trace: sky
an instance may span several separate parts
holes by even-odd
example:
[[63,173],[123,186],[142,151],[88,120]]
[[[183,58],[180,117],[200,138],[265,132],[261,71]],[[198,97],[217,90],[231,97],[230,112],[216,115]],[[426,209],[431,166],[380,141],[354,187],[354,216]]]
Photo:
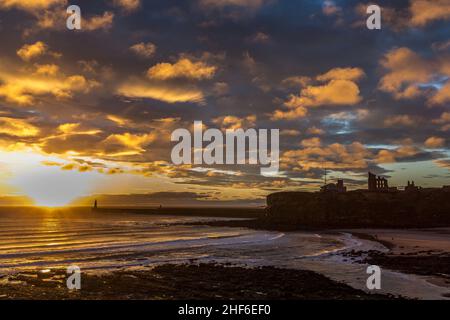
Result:
[[[107,205],[263,205],[267,194],[284,190],[317,191],[323,183],[326,168],[328,182],[342,177],[349,189],[366,188],[368,171],[387,177],[391,186],[405,186],[410,179],[423,187],[450,185],[450,0],[375,1],[382,9],[382,30],[369,30],[366,26],[368,2],[355,0],[337,1],[239,0],[145,1],[141,0],[83,1],[52,0],[0,0],[0,205],[34,205],[51,206],[91,204],[94,198]],[[170,153],[175,144],[170,138],[176,128],[192,129],[194,121],[202,121],[205,128],[232,129],[280,129],[280,169],[277,175],[263,176],[256,165],[173,165]],[[79,5],[82,15],[81,30],[69,30],[66,26],[68,5]]]

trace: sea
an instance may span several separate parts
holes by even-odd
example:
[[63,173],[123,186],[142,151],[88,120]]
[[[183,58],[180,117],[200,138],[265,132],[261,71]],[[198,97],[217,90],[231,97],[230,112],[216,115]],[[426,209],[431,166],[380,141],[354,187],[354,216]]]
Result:
[[[280,268],[307,269],[321,273],[335,280],[344,282],[358,289],[367,290],[366,281],[369,276],[366,265],[352,261],[340,254],[349,250],[388,250],[379,243],[356,238],[347,232],[281,232],[189,224],[218,220],[217,218],[148,215],[127,213],[94,213],[82,215],[67,215],[49,214],[37,215],[12,213],[0,213],[0,275],[39,269],[66,268],[70,266],[77,266],[84,272],[109,272],[126,268],[140,269],[168,263],[217,263],[247,267],[272,266]],[[383,274],[382,289],[379,293],[388,293],[423,299],[431,299],[442,298],[442,293],[449,291],[433,284],[421,277],[385,270]]]

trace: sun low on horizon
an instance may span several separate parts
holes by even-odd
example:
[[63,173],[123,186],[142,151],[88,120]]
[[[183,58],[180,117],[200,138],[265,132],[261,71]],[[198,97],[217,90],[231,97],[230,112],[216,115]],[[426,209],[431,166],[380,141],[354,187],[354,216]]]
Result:
[[[389,15],[383,20],[381,29],[369,30],[366,24],[367,14],[364,1],[308,1],[301,3],[284,0],[262,1],[217,1],[195,0],[189,5],[179,0],[156,3],[149,1],[79,1],[83,22],[80,30],[67,28],[67,0],[15,1],[0,0],[0,36],[2,47],[0,54],[0,206],[27,204],[48,207],[91,204],[94,198],[102,198],[102,203],[118,205],[152,205],[156,203],[179,205],[264,205],[267,194],[279,191],[318,191],[324,183],[343,179],[349,190],[365,188],[369,171],[389,179],[390,185],[402,188],[411,180],[423,188],[450,185],[450,78],[449,5],[446,1],[406,0],[393,4],[389,1],[379,1],[385,11],[401,18],[394,22]],[[269,175],[261,174],[260,166],[234,163],[176,164],[172,159],[172,134],[179,129],[192,132],[196,122],[202,122],[205,129],[230,130],[279,130],[279,172]],[[425,2],[428,10],[419,10]]]

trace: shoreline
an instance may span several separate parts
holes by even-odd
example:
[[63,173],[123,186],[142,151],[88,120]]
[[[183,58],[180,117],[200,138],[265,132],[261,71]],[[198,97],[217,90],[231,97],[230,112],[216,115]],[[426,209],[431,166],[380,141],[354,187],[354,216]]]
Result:
[[385,253],[373,250],[367,251],[351,251],[343,256],[354,257],[362,258],[359,263],[364,263],[378,265],[393,271],[397,271],[402,273],[423,276],[437,277],[441,279],[440,284],[449,287],[449,294],[445,296],[450,298],[450,253],[431,249],[429,248],[425,250],[418,246],[414,246],[415,251],[408,252],[407,248],[403,246],[398,246],[393,238],[392,242],[381,239],[370,233],[351,232],[353,236],[370,241],[375,241],[387,247],[389,251]]
[[[382,295],[393,294],[414,299],[433,299],[448,298],[450,290],[450,277],[446,278],[441,275],[448,275],[449,259],[448,245],[450,229],[443,229],[438,232],[433,229],[416,230],[408,229],[329,229],[284,227],[274,224],[269,228],[262,219],[222,219],[181,219],[169,225],[198,225],[220,227],[248,228],[257,230],[280,231],[289,236],[264,248],[269,260],[258,263],[252,262],[241,264],[235,259],[222,260],[219,266],[214,260],[186,259],[183,263],[164,261],[152,264],[130,265],[111,269],[104,273],[96,273],[86,268],[83,272],[88,284],[99,281],[107,287],[106,291],[118,291],[110,299],[120,299],[124,296],[139,299],[159,299],[163,291],[159,292],[147,282],[153,277],[160,278],[159,270],[170,270],[177,273],[179,288],[187,294],[193,289],[192,296],[183,296],[178,299],[198,299],[192,281],[216,288],[220,293],[218,299],[262,299],[258,297],[248,296],[244,288],[244,293],[234,291],[225,285],[228,279],[234,277],[234,273],[239,274],[238,280],[231,280],[237,288],[242,283],[247,283],[248,288],[260,288],[269,299],[286,299],[265,277],[277,281],[279,287],[291,290],[295,295],[291,299],[316,299],[316,290],[322,290],[325,299],[351,299],[344,287],[335,287],[335,285],[344,285],[360,292],[366,292],[365,282],[367,265],[374,264],[382,267],[385,286],[378,293]],[[68,297],[63,280],[66,275],[64,270],[46,266],[52,270],[49,278],[40,274],[39,267],[24,270],[14,274],[0,275],[0,299],[35,299],[31,296],[52,299],[108,299],[99,288],[94,295],[84,297]],[[335,238],[345,244],[343,249],[319,251],[318,255],[302,256],[302,250],[281,252],[285,257],[274,261],[269,250],[277,250],[278,246],[285,247],[290,250],[289,243],[300,245],[305,232],[312,234],[313,239]],[[145,289],[153,294],[137,296],[123,284],[121,277],[132,279],[140,279],[141,284],[136,284],[137,294]],[[428,247],[442,248],[441,252],[420,248],[424,243],[415,243],[424,237],[429,240]],[[322,288],[315,287],[305,275],[317,277],[317,286],[324,280]],[[294,281],[302,283],[303,288],[291,288]],[[433,279],[435,287],[429,286],[429,279]],[[168,299],[177,299],[174,292]],[[122,219],[126,216],[119,215],[116,219]],[[406,239],[414,243],[405,244]],[[202,298],[216,298],[210,295]],[[35,283],[31,288],[26,285]],[[245,249],[252,250],[252,246]]]
[[380,294],[370,294],[333,280],[313,271],[303,270],[283,269],[272,267],[246,268],[228,265],[209,264],[160,265],[148,270],[119,270],[103,274],[82,274],[81,291],[69,291],[65,284],[66,271],[56,269],[44,274],[34,271],[25,272],[0,278],[0,300],[20,299],[45,300],[65,299],[88,300],[96,300],[100,299],[117,300],[123,299],[132,300],[264,300],[388,300],[404,298]]
[[256,223],[259,220],[247,220],[227,221],[211,221],[195,223],[189,223],[195,225],[205,224],[209,226],[251,228],[249,229],[260,230],[290,232],[303,232],[340,233],[349,233],[356,239],[377,243],[386,248],[385,252],[366,248],[361,250],[357,248],[340,250],[333,255],[352,264],[367,265],[377,265],[391,272],[417,276],[432,284],[449,290],[441,296],[444,298],[450,298],[450,253],[448,249],[441,251],[428,248],[422,248],[419,240],[414,246],[415,251],[407,252],[405,247],[396,243],[397,238],[378,237],[378,233],[388,230],[393,234],[400,233],[412,233],[429,232],[447,228],[435,228],[437,229],[423,228],[383,229],[334,229],[302,228],[280,225],[273,225],[267,228],[266,224]]

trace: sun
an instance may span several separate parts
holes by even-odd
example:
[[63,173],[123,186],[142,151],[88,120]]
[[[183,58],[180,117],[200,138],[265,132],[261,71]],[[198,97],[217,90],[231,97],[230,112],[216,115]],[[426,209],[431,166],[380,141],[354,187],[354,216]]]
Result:
[[69,205],[74,200],[86,194],[89,189],[89,182],[85,174],[75,171],[64,171],[58,168],[46,168],[40,172],[28,177],[21,185],[21,190],[28,196],[33,199],[37,206],[50,207],[59,207]]
[[76,199],[89,193],[93,184],[94,174],[89,172],[81,172],[74,170],[63,170],[56,166],[50,166],[43,164],[43,157],[38,155],[29,153],[27,154],[9,154],[9,160],[14,160],[10,167],[12,177],[9,182],[17,191],[17,192],[27,196],[32,199],[35,205],[45,207],[60,207],[68,205]]

